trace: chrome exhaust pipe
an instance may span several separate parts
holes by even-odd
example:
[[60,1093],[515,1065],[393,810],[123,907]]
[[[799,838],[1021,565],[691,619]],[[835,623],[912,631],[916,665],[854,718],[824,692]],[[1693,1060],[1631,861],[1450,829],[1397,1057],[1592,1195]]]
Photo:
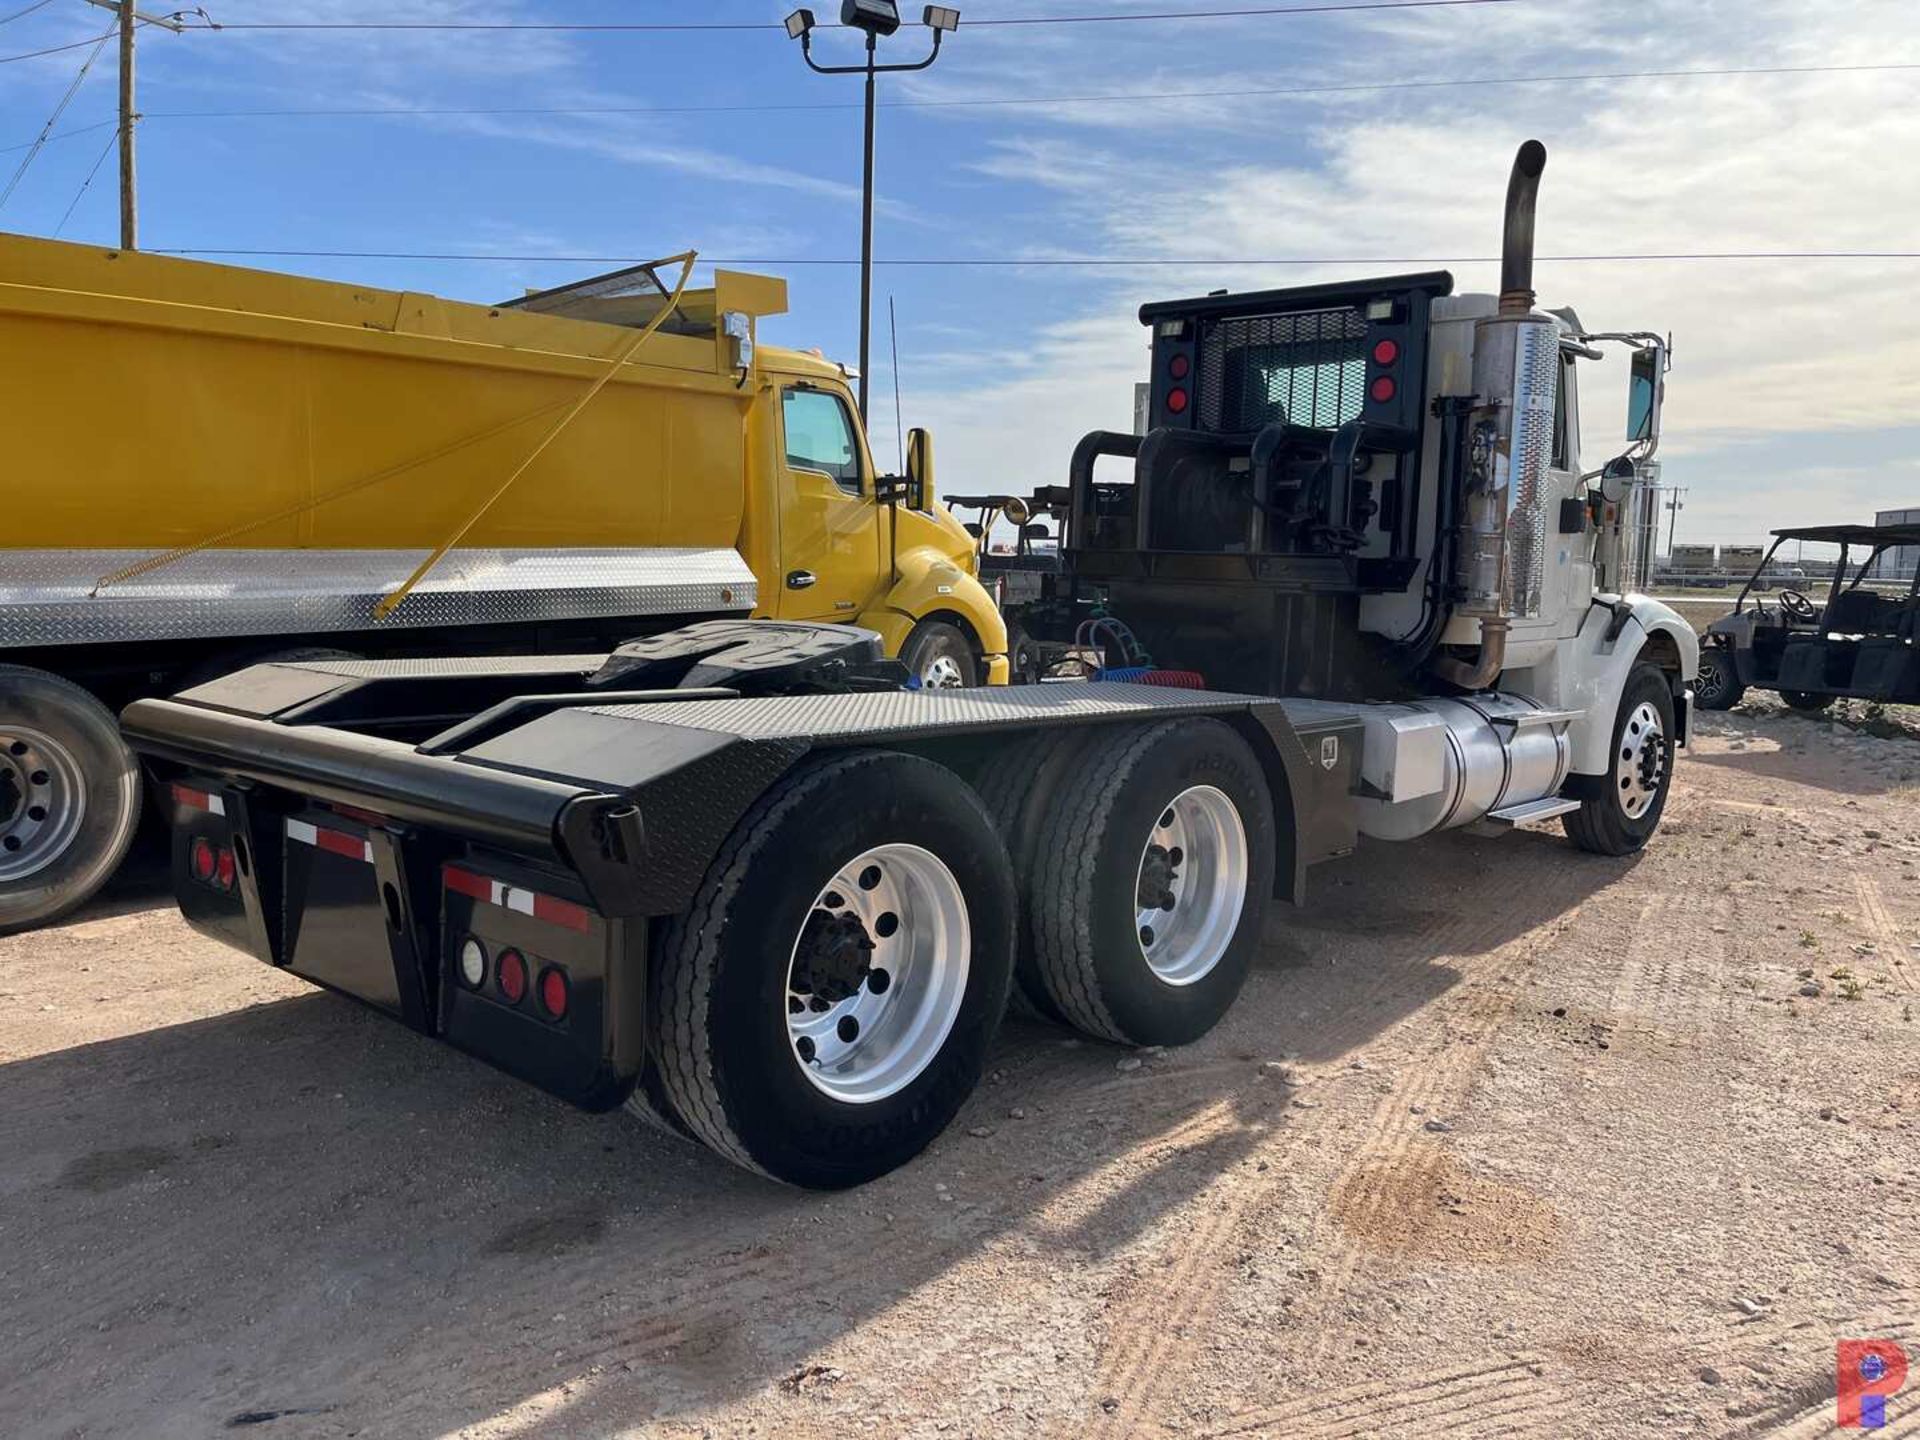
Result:
[[1502,316],[1524,316],[1530,313],[1536,297],[1533,287],[1533,266],[1536,206],[1540,179],[1546,162],[1546,149],[1540,141],[1528,140],[1518,150],[1510,174],[1504,213],[1499,311]]
[[1519,148],[1511,169],[1503,220],[1501,286],[1497,314],[1476,324],[1472,383],[1477,399],[1470,423],[1470,453],[1455,555],[1456,615],[1480,620],[1478,653],[1470,659],[1436,655],[1430,667],[1441,679],[1470,692],[1494,685],[1504,666],[1511,622],[1540,615],[1548,519],[1542,491],[1552,452],[1552,410],[1558,359],[1557,333],[1550,317],[1534,315],[1533,267],[1536,202],[1547,153],[1541,141],[1529,140]]

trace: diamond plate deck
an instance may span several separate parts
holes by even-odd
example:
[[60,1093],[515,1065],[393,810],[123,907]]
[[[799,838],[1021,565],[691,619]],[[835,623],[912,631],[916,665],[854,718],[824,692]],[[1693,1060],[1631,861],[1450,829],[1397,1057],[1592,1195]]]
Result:
[[802,739],[813,741],[892,740],[1006,727],[1023,723],[1090,724],[1182,713],[1206,714],[1276,705],[1271,697],[1104,682],[950,691],[898,691],[859,695],[815,695],[589,707],[587,713],[707,730],[751,740]]
[[474,549],[451,551],[386,622],[372,619],[372,605],[402,582],[428,550],[215,550],[189,556],[145,576],[90,594],[100,577],[152,556],[149,551],[0,549],[0,649],[133,641],[324,633],[664,615],[747,614],[757,600],[757,582],[742,558],[732,548]]

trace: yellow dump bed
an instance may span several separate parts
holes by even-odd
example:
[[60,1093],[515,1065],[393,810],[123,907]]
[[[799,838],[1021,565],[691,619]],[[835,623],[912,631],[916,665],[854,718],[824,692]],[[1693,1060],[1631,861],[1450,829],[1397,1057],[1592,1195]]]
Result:
[[[264,587],[299,593],[315,577],[358,568],[343,605],[390,590],[417,559],[445,540],[532,454],[538,455],[423,588],[471,592],[488,566],[521,566],[512,589],[550,591],[557,574],[616,591],[644,571],[649,585],[671,585],[673,571],[717,585],[666,609],[737,609],[752,602],[752,576],[736,552],[745,504],[752,323],[786,308],[784,281],[720,271],[711,290],[691,291],[585,409],[567,417],[665,305],[658,288],[612,295],[555,291],[546,303],[489,305],[0,234],[0,471],[16,522],[0,538],[0,607],[71,602],[104,568],[221,536],[217,548],[87,598],[192,603],[222,586],[226,609],[243,612]],[[64,639],[128,638],[119,622],[101,632],[99,604]],[[227,616],[220,634],[281,627]],[[626,608],[640,601],[622,594],[592,602]]]

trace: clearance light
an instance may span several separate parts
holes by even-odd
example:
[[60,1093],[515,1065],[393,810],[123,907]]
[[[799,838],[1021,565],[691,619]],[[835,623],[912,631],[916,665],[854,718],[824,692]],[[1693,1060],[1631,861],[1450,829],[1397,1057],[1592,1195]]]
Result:
[[486,971],[486,951],[476,938],[468,938],[462,945],[459,955],[459,965],[461,977],[465,984],[471,988],[478,989],[484,982]]
[[1370,398],[1375,402],[1384,403],[1392,400],[1397,392],[1396,382],[1389,376],[1382,376],[1375,379],[1369,387]]
[[568,1010],[569,994],[568,985],[564,973],[557,968],[549,967],[541,974],[539,982],[539,998],[542,1009],[553,1020],[563,1020]]
[[1177,387],[1169,391],[1166,400],[1166,409],[1175,416],[1184,413],[1188,407],[1189,397],[1185,389]]
[[518,1005],[525,997],[528,987],[528,971],[525,959],[517,950],[509,949],[500,953],[497,962],[497,983],[502,997],[511,1005]]

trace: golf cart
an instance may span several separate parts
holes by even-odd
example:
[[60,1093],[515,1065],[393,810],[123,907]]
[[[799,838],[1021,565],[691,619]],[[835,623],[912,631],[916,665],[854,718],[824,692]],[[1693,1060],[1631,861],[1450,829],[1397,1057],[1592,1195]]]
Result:
[[[1733,612],[1712,623],[1702,638],[1700,672],[1695,688],[1695,702],[1704,709],[1727,710],[1751,687],[1776,690],[1788,706],[1808,712],[1822,710],[1838,696],[1894,703],[1920,703],[1920,652],[1916,652],[1916,625],[1920,620],[1920,571],[1896,582],[1880,574],[1882,558],[1906,547],[1920,547],[1920,523],[1878,525],[1834,525],[1775,530],[1775,539],[1737,599]],[[1770,568],[1775,554],[1787,540],[1837,543],[1840,553],[1824,604],[1795,589],[1781,589],[1767,600],[1749,600]],[[1850,557],[1864,553],[1865,559],[1850,567]]]

